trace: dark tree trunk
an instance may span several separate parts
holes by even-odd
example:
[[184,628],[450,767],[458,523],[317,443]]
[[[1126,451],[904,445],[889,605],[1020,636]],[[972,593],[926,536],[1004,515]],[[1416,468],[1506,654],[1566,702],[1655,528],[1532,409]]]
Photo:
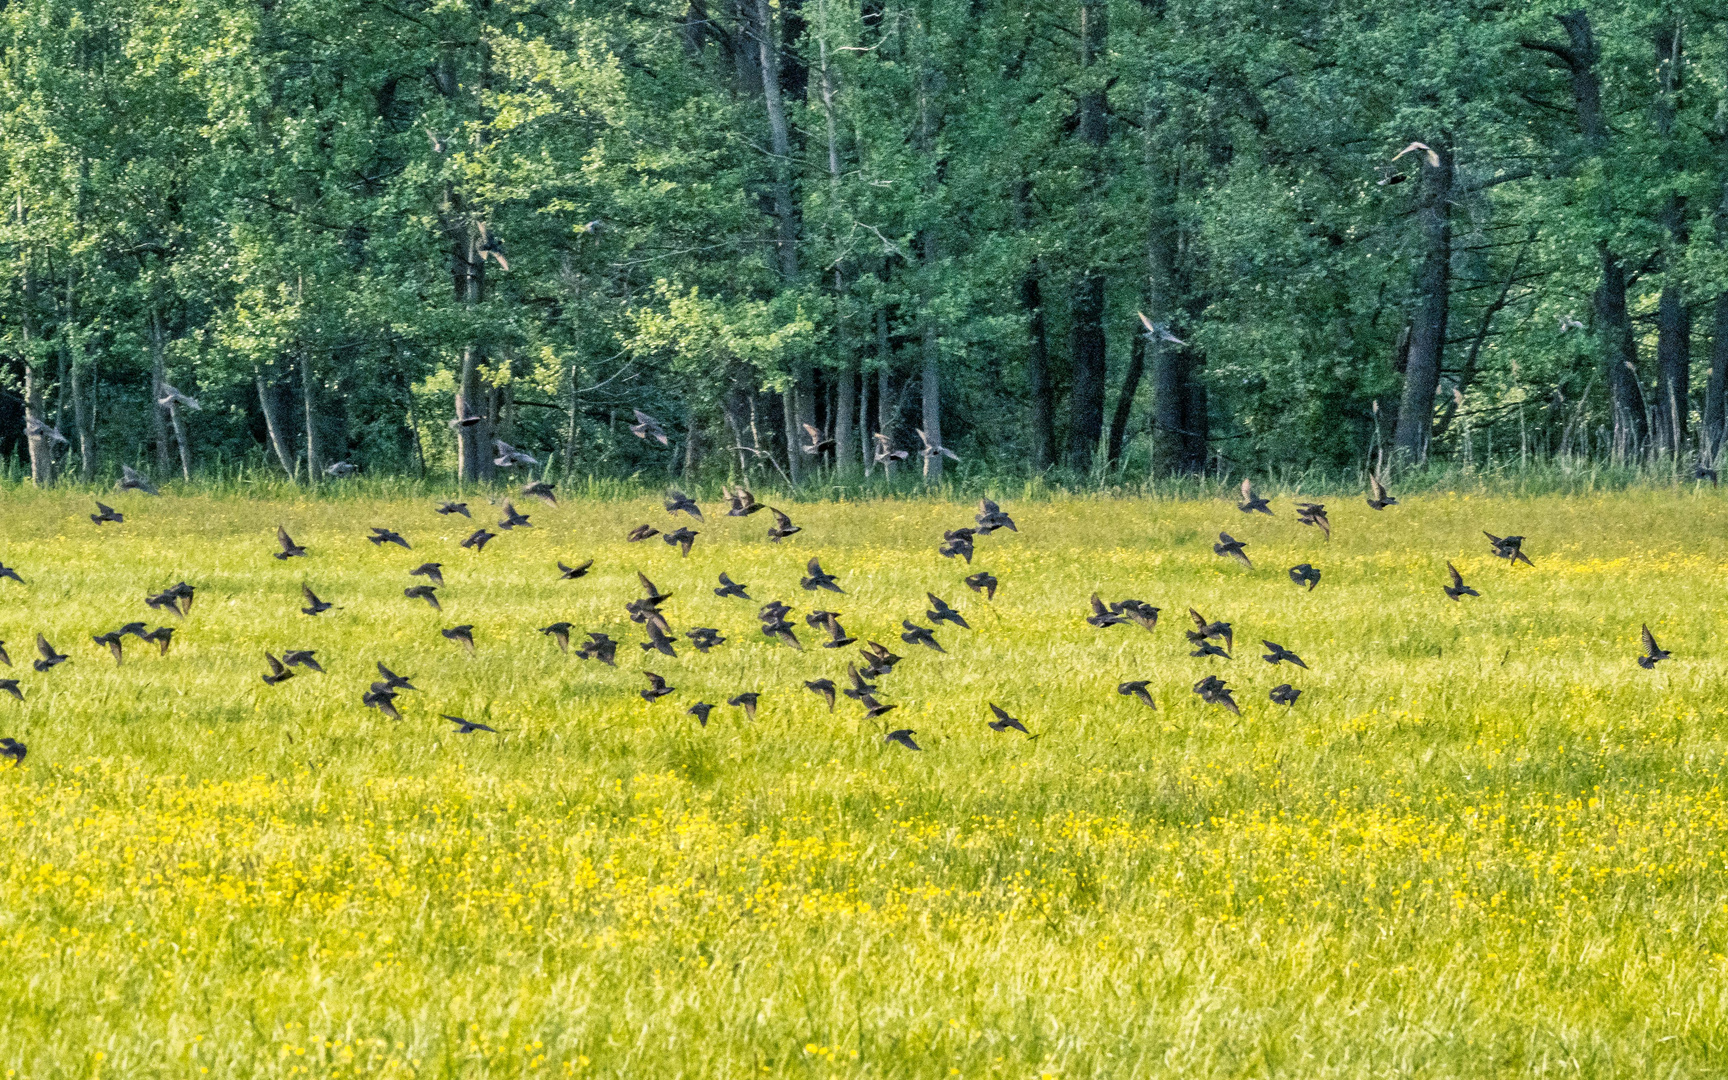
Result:
[[1113,465],[1120,463],[1135,398],[1144,373],[1146,345],[1145,334],[1135,332],[1131,339],[1130,357],[1111,421],[1107,442],[1107,461]]
[[[1613,453],[1617,460],[1636,450],[1647,432],[1636,371],[1636,348],[1626,306],[1626,272],[1622,261],[1604,237],[1597,242],[1602,279],[1594,299],[1603,349],[1603,373],[1613,415]],[[1524,39],[1521,46],[1555,55],[1568,68],[1580,130],[1591,157],[1604,160],[1610,131],[1601,104],[1600,76],[1596,66],[1600,58],[1588,13],[1580,9],[1555,16],[1569,37],[1566,44]],[[1602,182],[1602,220],[1613,220],[1612,183]]]
[[1198,373],[1204,362],[1203,357],[1192,355],[1184,375],[1182,464],[1183,470],[1196,474],[1205,473],[1209,454],[1209,405],[1207,388]]
[[[897,422],[891,367],[892,353],[887,312],[879,307],[876,314],[876,331],[878,356],[877,389],[877,411],[876,432],[891,442],[895,439]],[[883,472],[891,479],[896,472],[896,463],[892,461],[883,461]],[[872,454],[875,447],[872,439]]]
[[[1081,472],[1089,470],[1103,432],[1107,356],[1104,323],[1104,276],[1096,268],[1085,271],[1076,285],[1072,301],[1072,352],[1073,382],[1070,394],[1070,426],[1066,457],[1069,467]],[[1076,135],[1087,149],[1083,203],[1093,204],[1102,199],[1105,173],[1102,151],[1108,136],[1104,85],[1093,70],[1103,53],[1107,32],[1107,6],[1104,0],[1081,0],[1079,7],[1081,84],[1078,88],[1078,120]]]
[[854,426],[858,407],[857,398],[858,373],[854,364],[848,363],[836,375],[836,397],[833,420],[836,472],[841,478],[850,478],[856,475],[859,467],[857,436]]
[[323,463],[318,435],[318,419],[317,384],[314,377],[309,349],[301,347],[298,356],[302,394],[303,421],[305,432],[308,478],[310,483],[317,483],[322,475]]
[[[919,306],[917,320],[920,343],[921,418],[924,437],[933,446],[942,447],[939,351],[939,332],[934,307],[935,281],[940,255],[936,220],[924,222],[920,237]],[[918,149],[925,158],[924,194],[929,206],[934,206],[940,185],[937,141],[940,128],[940,104],[937,100],[942,79],[928,54],[921,61],[918,91]],[[923,458],[923,475],[927,482],[940,482],[944,471],[944,457],[938,453]]]
[[1029,334],[1026,372],[1030,402],[1029,422],[1033,466],[1041,471],[1053,466],[1056,456],[1054,418],[1055,406],[1049,360],[1048,331],[1042,293],[1039,261],[1034,258],[1020,284],[1021,303],[1027,313]]
[[[1666,277],[1659,298],[1656,396],[1653,411],[1656,429],[1652,432],[1659,452],[1678,456],[1684,447],[1688,424],[1691,318],[1682,293],[1681,269],[1688,240],[1685,197],[1673,191],[1659,214],[1667,243],[1661,255]],[[1660,145],[1659,155],[1665,170],[1677,175],[1685,168],[1677,155],[1673,137],[1673,127],[1681,84],[1682,40],[1679,24],[1660,28],[1655,34],[1658,86],[1654,112]]]
[[1439,160],[1438,166],[1422,163],[1423,191],[1417,215],[1423,239],[1424,255],[1418,278],[1419,305],[1411,332],[1393,444],[1393,461],[1405,465],[1420,465],[1426,458],[1433,425],[1435,395],[1443,362],[1449,315],[1450,266],[1452,253],[1450,218],[1454,179],[1453,161],[1449,147],[1437,141],[1433,149]]
[[1707,457],[1713,462],[1722,451],[1724,440],[1724,424],[1728,417],[1725,407],[1725,396],[1728,392],[1728,292],[1724,292],[1715,297],[1712,335],[1711,365],[1707,384],[1703,416],[1703,445]]

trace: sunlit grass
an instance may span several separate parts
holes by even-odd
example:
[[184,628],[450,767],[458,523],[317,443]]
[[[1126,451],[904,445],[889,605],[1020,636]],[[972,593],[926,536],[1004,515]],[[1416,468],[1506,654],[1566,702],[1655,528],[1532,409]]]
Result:
[[[690,558],[625,532],[669,519],[654,501],[516,502],[534,521],[474,554],[455,545],[499,509],[472,497],[476,521],[433,515],[430,500],[101,496],[128,515],[123,526],[92,526],[88,494],[9,492],[0,557],[29,583],[0,582],[0,629],[27,700],[0,699],[0,732],[30,745],[23,768],[0,765],[0,1076],[572,1075],[1238,1076],[1720,1075],[1728,1036],[1728,795],[1723,784],[1725,503],[1688,490],[1566,499],[1429,495],[1377,514],[1354,496],[1332,500],[1333,540],[1280,516],[1245,517],[1226,501],[1008,501],[1021,532],[981,536],[972,567],[936,555],[942,530],[972,523],[970,504],[859,500],[786,506],[805,532],[770,545],[766,517],[709,516]],[[837,608],[848,630],[906,656],[880,689],[925,752],[886,746],[853,702],[828,711],[803,680],[843,676],[852,652],[822,650],[802,614]],[[715,626],[730,640],[710,654],[645,655],[623,609],[642,571],[674,596],[664,607],[675,629]],[[948,655],[900,645],[899,619],[922,619],[928,589],[962,609],[974,630],[938,629]],[[182,625],[166,658],[132,643],[119,670],[90,636],[136,619]],[[563,655],[538,629],[557,620],[624,639],[617,670]],[[1235,624],[1235,660],[1192,660],[1182,637],[1188,607]],[[1084,624],[1092,591],[1163,607],[1157,631]],[[379,660],[416,681],[396,723],[359,703]],[[771,645],[755,628],[758,603],[790,602],[806,652]],[[329,671],[264,686],[264,652],[310,647]],[[411,566],[444,563],[443,614],[402,596]],[[198,592],[184,621],[148,611],[141,599],[185,578]],[[1489,554],[1480,530],[1524,534],[1535,567],[1511,569]],[[1207,672],[1229,680],[1243,715],[1203,704],[1190,689]],[[1647,673],[1633,663],[1644,621],[1676,658]],[[845,597],[798,588],[812,554],[841,579]],[[1220,527],[1249,542],[1254,572],[1211,554]],[[38,630],[74,659],[45,674],[29,670]],[[1455,604],[1440,594],[1448,559],[1485,595]],[[991,701],[1024,719],[1037,740],[987,729]],[[1309,672],[1261,663],[1261,637],[1301,653]],[[647,666],[679,689],[652,706],[637,696]],[[311,551],[307,559],[272,560],[278,522]],[[1156,713],[1114,692],[1119,681],[1151,679]],[[749,587],[756,604],[711,595],[721,569]],[[500,734],[452,735],[440,712],[484,720]],[[993,604],[960,584],[976,568],[1002,580]],[[755,723],[723,702],[744,689],[763,693]],[[373,524],[404,532],[414,551],[364,541]],[[592,575],[561,583],[552,564],[593,557]],[[1311,594],[1284,576],[1304,560],[1324,574]],[[340,609],[301,616],[302,581]],[[472,659],[437,631],[473,623]],[[1286,680],[1305,692],[1289,710],[1265,697]],[[698,699],[719,705],[705,729],[684,711]]]

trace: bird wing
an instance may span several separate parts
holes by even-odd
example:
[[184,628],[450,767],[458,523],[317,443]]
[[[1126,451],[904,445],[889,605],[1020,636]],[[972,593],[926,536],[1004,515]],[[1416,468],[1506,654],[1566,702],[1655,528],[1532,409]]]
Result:
[[1451,578],[1452,584],[1455,589],[1462,588],[1464,583],[1460,573],[1451,562],[1447,562],[1447,568]]
[[1107,607],[1096,592],[1090,596],[1090,604],[1096,616],[1103,616],[1109,613]]
[[282,662],[270,653],[266,652],[266,659],[273,675],[279,676],[285,673],[286,669]]
[[1376,500],[1384,500],[1387,493],[1385,486],[1377,476],[1371,475],[1370,478],[1371,489]]
[[785,514],[779,510],[774,508],[769,508],[776,518],[777,526],[781,529],[786,529],[792,526],[791,519]]
[[998,719],[1005,722],[1012,720],[1011,716],[994,703],[990,703],[989,707]]
[[277,532],[279,543],[285,551],[295,546],[292,540],[283,527],[279,526]]
[[309,605],[316,607],[321,602],[308,586],[302,585],[302,591],[303,595]]
[[1251,479],[1245,477],[1241,486],[1241,500],[1245,503],[1252,502],[1252,483]]
[[1647,625],[1642,626],[1642,642],[1647,654],[1653,656],[1661,651]]
[[36,640],[38,651],[44,659],[52,659],[57,655],[54,649],[40,632],[36,636]]
[[821,432],[811,424],[802,422],[801,426],[813,442],[820,443],[822,440]]
[[1188,612],[1195,623],[1197,628],[1204,632],[1209,625],[1208,621],[1199,613],[1194,608],[1189,608]]
[[648,579],[639,570],[638,577],[640,582],[648,595],[653,596],[659,595],[659,591],[652,581]]
[[812,557],[807,564],[807,569],[810,576],[814,578],[820,578],[826,576],[820,566],[818,557]]
[[662,690],[667,688],[666,680],[658,674],[650,671],[643,672],[653,690]]

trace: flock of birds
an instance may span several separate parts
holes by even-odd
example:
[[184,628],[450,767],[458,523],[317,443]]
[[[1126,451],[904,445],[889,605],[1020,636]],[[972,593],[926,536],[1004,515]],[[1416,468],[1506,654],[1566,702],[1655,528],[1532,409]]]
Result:
[[[805,627],[823,636],[822,649],[857,647],[861,662],[848,663],[844,684],[823,676],[802,683],[833,711],[841,695],[858,703],[868,721],[879,721],[898,706],[880,700],[880,685],[902,658],[877,641],[860,642],[842,625],[840,612],[818,608],[802,616]],[[682,641],[704,654],[727,641],[718,628],[695,626],[677,634],[663,609],[672,596],[638,571],[643,594],[622,605],[632,622],[643,628],[642,652],[675,657]],[[945,531],[937,550],[943,557],[963,559],[970,571],[977,540],[999,530],[1019,531],[1012,517],[992,500],[982,499],[973,525]],[[901,619],[904,645],[945,653],[938,628],[972,629],[963,611],[929,592],[922,622]],[[1084,622],[1102,631],[1129,624],[1153,632],[1162,609],[1133,597],[1108,603],[1094,592]],[[1193,629],[1185,631],[1192,658],[1234,658],[1233,624],[1208,618],[1190,607]],[[122,665],[127,636],[168,653],[176,627],[133,621],[91,638]],[[760,502],[741,485],[725,491],[727,517],[746,518],[766,510],[773,520],[766,537],[776,544],[803,531],[785,512]],[[419,690],[411,680],[377,661],[378,676],[361,696],[361,703],[396,721],[402,718],[394,702],[403,692]],[[266,652],[262,682],[273,687],[295,677],[297,671],[324,672],[313,649]],[[803,652],[791,606],[775,598],[758,609],[761,633],[769,640]],[[191,614],[197,587],[182,581],[143,599],[148,608],[183,619]],[[426,581],[404,588],[404,596],[443,611],[436,591],[444,585],[443,563],[425,561],[407,574]],[[665,530],[645,523],[627,533],[628,542],[643,542],[657,536],[687,559],[701,534],[687,525]],[[603,631],[587,631],[573,651],[577,657],[616,667],[621,642]],[[483,525],[461,542],[460,547],[478,553],[501,533],[533,524],[507,500],[495,532]],[[1215,673],[1194,683],[1193,692],[1204,702],[1241,715],[1233,688]],[[810,558],[799,586],[809,593],[847,594],[837,575],[824,569],[819,556]],[[1534,565],[1523,549],[1524,536],[1485,534],[1492,554],[1510,564]],[[703,509],[683,491],[671,490],[663,502],[669,516],[706,525]],[[1324,503],[1296,502],[1296,521],[1331,537],[1331,525]],[[1247,542],[1220,531],[1213,553],[1253,568]],[[70,659],[38,632],[33,670],[44,674]],[[1300,655],[1278,642],[1262,639],[1264,662],[1308,670]],[[1037,738],[1021,721],[991,701],[988,727],[999,733],[1014,731]],[[986,570],[975,570],[961,580],[974,593],[992,602],[1001,582]],[[1243,514],[1273,515],[1269,502],[1244,479],[1238,508]],[[660,673],[643,669],[646,686],[639,695],[651,704],[677,691]],[[1648,670],[1672,655],[1659,647],[1646,624],[1637,663]],[[1148,679],[1121,681],[1116,693],[1156,710]],[[1480,595],[1448,561],[1449,582],[1440,589],[1453,602]],[[566,654],[572,652],[573,623],[555,622],[538,630]],[[1306,562],[1288,568],[1288,578],[1310,592],[1322,581],[1322,571]],[[713,594],[755,604],[745,586],[721,571]],[[308,557],[309,551],[278,525],[276,560]],[[471,623],[441,629],[442,636],[472,656],[476,648]],[[739,691],[725,702],[754,720],[762,693],[753,689]],[[1369,507],[1381,511],[1398,503],[1378,477],[1370,477]],[[883,742],[921,751],[912,728],[889,729],[881,722]],[[366,539],[376,546],[390,544],[413,550],[399,531],[374,526]],[[303,583],[303,614],[313,618],[335,607]],[[1272,703],[1292,707],[1304,691],[1284,681],[1267,692]],[[148,479],[128,467],[118,485],[124,490],[158,494]],[[0,737],[0,756],[22,765],[29,748],[15,738]],[[457,734],[497,731],[488,724],[442,713]],[[542,480],[523,486],[521,494],[557,505],[556,489]],[[592,559],[575,566],[556,561],[558,580],[579,580],[593,569]],[[125,515],[97,500],[93,525],[124,524]],[[473,517],[467,502],[443,501],[434,508],[439,515]],[[685,711],[706,727],[715,704],[698,700]],[[17,678],[0,678],[0,690],[22,702],[25,694]],[[0,579],[26,583],[17,570],[0,563]],[[4,641],[0,641],[0,665],[13,666]]]

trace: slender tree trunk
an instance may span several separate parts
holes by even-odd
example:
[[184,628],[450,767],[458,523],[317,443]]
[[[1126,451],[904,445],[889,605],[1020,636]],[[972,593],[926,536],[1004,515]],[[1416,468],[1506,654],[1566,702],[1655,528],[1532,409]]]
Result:
[[[151,311],[151,345],[154,367],[157,408],[161,410],[160,400],[164,393],[165,379],[165,354],[167,338],[167,329],[159,308]],[[180,462],[183,480],[190,481],[190,452],[185,425],[175,402],[171,401],[165,406],[170,427],[173,432]]]
[[[1602,278],[1594,299],[1603,350],[1603,372],[1613,415],[1613,455],[1619,461],[1637,449],[1646,434],[1644,410],[1636,372],[1637,353],[1626,304],[1626,272],[1622,261],[1605,237],[1596,242]],[[1568,37],[1567,44],[1521,39],[1522,47],[1543,51],[1560,59],[1569,70],[1579,128],[1591,157],[1609,164],[1607,152],[1610,131],[1601,103],[1600,76],[1596,66],[1600,58],[1589,16],[1581,9],[1555,15]],[[1612,175],[1599,182],[1602,221],[1615,220]]]
[[[1070,392],[1070,423],[1067,456],[1069,466],[1079,472],[1089,471],[1103,432],[1107,363],[1105,326],[1105,280],[1098,268],[1086,269],[1075,286],[1072,301],[1072,352],[1073,382]],[[1105,88],[1096,71],[1107,38],[1106,0],[1079,0],[1081,82],[1077,92],[1078,112],[1077,136],[1086,149],[1083,204],[1093,206],[1102,198],[1105,173],[1102,152],[1108,137]]]
[[78,330],[79,311],[77,285],[77,272],[75,266],[68,271],[67,296],[67,319],[62,331],[61,346],[65,356],[63,363],[69,370],[70,391],[80,459],[80,481],[90,483],[93,479],[97,452],[91,404],[87,399],[91,391],[87,384],[90,361]]
[[696,411],[691,403],[688,413],[684,451],[683,478],[686,483],[694,483],[699,463],[699,427]]
[[[923,432],[932,446],[942,447],[940,380],[940,342],[934,303],[936,285],[935,276],[940,259],[936,203],[939,190],[937,144],[940,126],[940,106],[938,99],[940,75],[934,66],[925,43],[918,85],[918,149],[925,159],[923,192],[925,199],[924,213],[928,216],[920,233],[919,305],[917,323],[920,340],[921,419]],[[923,474],[927,483],[940,482],[944,471],[944,458],[938,453],[923,458]]]
[[149,407],[155,444],[156,469],[159,475],[165,475],[170,469],[169,431],[166,408],[160,404],[165,382],[165,336],[162,332],[160,314],[153,309],[150,316],[150,342],[152,369],[152,387]]
[[1393,462],[1402,465],[1419,465],[1425,460],[1433,426],[1435,397],[1443,364],[1449,317],[1450,266],[1452,255],[1450,211],[1453,198],[1454,170],[1450,146],[1437,140],[1434,149],[1440,164],[1422,164],[1423,192],[1417,213],[1425,251],[1418,275],[1419,308],[1412,329],[1392,450]]
[[854,424],[857,414],[857,397],[858,373],[855,365],[849,364],[835,375],[837,384],[834,423],[834,434],[837,476],[844,479],[856,476],[860,467]]
[[[840,369],[837,374],[837,397],[834,430],[836,475],[843,480],[857,475],[862,463],[855,453],[853,423],[857,381],[859,376],[856,359],[850,338],[846,333],[843,312],[839,327]],[[831,213],[839,212],[842,172],[836,109],[837,80],[829,61],[825,38],[818,38],[822,97],[827,142]],[[837,264],[834,271],[834,284],[837,302],[844,305],[848,284],[845,268]]]
[[1109,429],[1107,441],[1107,461],[1113,465],[1118,464],[1121,459],[1134,401],[1144,374],[1146,343],[1144,334],[1136,333],[1132,335],[1130,357]]
[[1722,451],[1724,440],[1724,427],[1728,417],[1724,399],[1728,394],[1728,292],[1722,292],[1715,298],[1712,334],[1711,365],[1707,384],[1703,418],[1703,444],[1707,458],[1713,463]]
[[255,366],[255,384],[259,396],[260,408],[265,420],[268,440],[278,462],[290,480],[294,479],[293,458],[287,442],[276,394],[267,382],[261,369]]
[[[1656,429],[1653,433],[1660,451],[1678,457],[1685,443],[1689,406],[1691,316],[1683,295],[1682,269],[1688,240],[1685,196],[1671,191],[1660,214],[1666,242],[1661,256],[1665,273],[1659,300],[1658,317]],[[1684,170],[1674,145],[1673,128],[1681,84],[1683,49],[1680,27],[1677,23],[1659,28],[1655,35],[1658,87],[1654,111],[1662,166],[1676,176]]]
[[[1055,405],[1049,365],[1048,331],[1042,293],[1040,260],[1033,255],[1019,284],[1020,301],[1028,319],[1028,334],[1026,367],[1032,464],[1037,471],[1044,471],[1054,464],[1056,456],[1054,426]],[[1030,230],[1032,182],[1027,178],[1016,185],[1014,191],[1014,216],[1016,230],[1025,236]]]
[[[787,289],[795,285],[799,278],[799,263],[797,247],[797,212],[793,197],[790,131],[782,97],[780,58],[775,36],[771,0],[755,0],[754,34],[761,71],[762,88],[770,135],[773,211],[777,268]],[[797,357],[792,364],[793,383],[784,394],[788,447],[787,452],[789,475],[794,484],[802,483],[804,466],[797,448],[802,424],[815,424],[815,387],[808,361]]]
[[[891,370],[892,351],[886,309],[878,308],[876,315],[876,334],[879,365],[877,375],[877,412],[876,433],[882,435],[892,443],[896,435],[896,413]],[[890,460],[882,462],[884,474],[891,479],[896,472],[896,463]],[[874,440],[872,440],[872,454],[874,451]]]
[[323,464],[318,435],[318,421],[319,417],[316,387],[309,350],[301,346],[298,357],[302,392],[303,417],[305,432],[307,465],[309,482],[316,484],[322,476]]
[[[1184,347],[1163,341],[1149,331],[1144,336],[1151,376],[1153,399],[1151,476],[1169,478],[1184,468],[1185,425],[1188,372]],[[1163,203],[1158,203],[1146,235],[1146,282],[1144,314],[1154,326],[1169,326],[1172,267],[1175,258],[1174,225]],[[1155,182],[1161,174],[1154,136],[1158,111],[1150,102],[1146,110],[1146,165],[1149,181]]]

